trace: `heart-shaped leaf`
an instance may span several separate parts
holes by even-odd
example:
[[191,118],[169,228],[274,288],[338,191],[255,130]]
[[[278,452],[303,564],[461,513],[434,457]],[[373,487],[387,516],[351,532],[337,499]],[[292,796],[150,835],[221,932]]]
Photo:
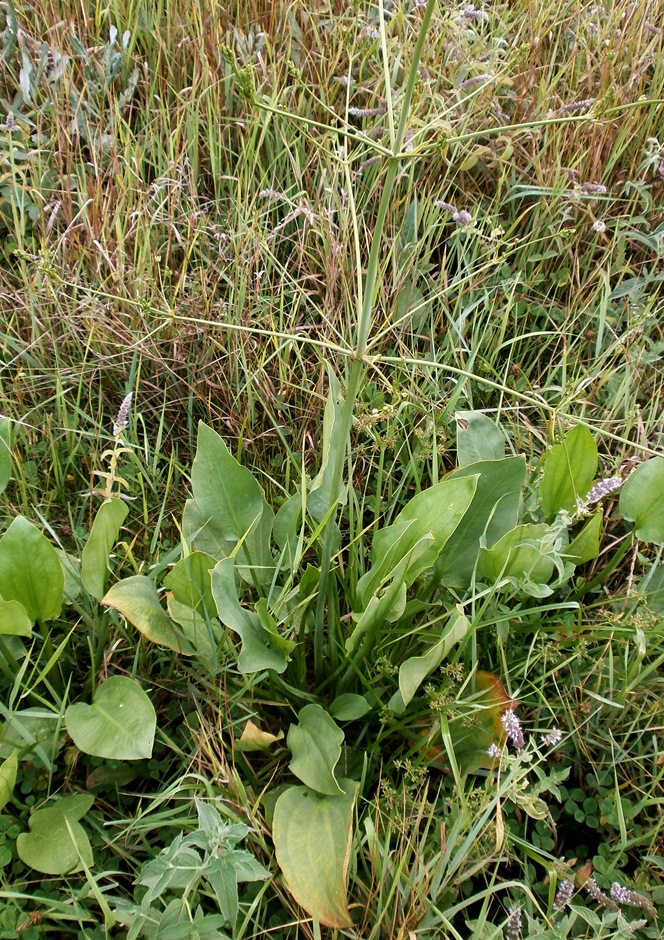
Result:
[[16,844],[18,856],[27,865],[35,870],[46,874],[61,875],[92,866],[93,858],[91,847],[86,833],[78,821],[87,813],[94,801],[94,796],[87,794],[76,794],[65,797],[53,806],[37,811],[29,818],[30,832],[19,834]]
[[97,690],[93,704],[78,703],[69,706],[65,714],[65,721],[68,732],[77,747],[85,753],[106,759],[133,760],[151,757],[156,727],[156,713],[149,698],[138,683],[126,677],[114,676],[105,681]]
[[299,723],[291,726],[288,734],[287,743],[293,755],[289,766],[292,772],[310,788],[322,794],[337,795],[343,793],[336,779],[334,771],[341,755],[341,745],[344,739],[344,733],[319,704],[310,704],[301,709],[299,716]]
[[279,796],[274,811],[273,834],[277,859],[289,889],[299,904],[323,925],[341,929],[351,927],[347,901],[346,882],[352,839],[353,811],[359,785],[351,780],[341,779],[345,793],[336,796],[322,795],[302,786],[291,787]]

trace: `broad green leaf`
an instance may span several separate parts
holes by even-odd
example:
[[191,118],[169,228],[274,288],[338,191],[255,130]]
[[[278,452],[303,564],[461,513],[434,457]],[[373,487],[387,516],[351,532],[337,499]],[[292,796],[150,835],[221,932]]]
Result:
[[121,527],[128,513],[128,506],[122,499],[114,498],[101,504],[98,510],[81,557],[81,580],[84,587],[95,599],[100,600],[104,595],[109,572],[108,562],[111,551],[117,539]]
[[455,414],[457,426],[457,459],[460,469],[481,461],[499,461],[505,457],[506,438],[500,427],[492,420],[482,412],[472,411],[460,411]]
[[352,840],[353,814],[359,785],[351,780],[341,779],[345,794],[333,796],[319,794],[306,787],[291,787],[279,796],[274,811],[273,834],[277,859],[288,888],[298,903],[313,917],[325,926],[340,929],[351,928],[347,897],[347,878]]
[[401,560],[423,539],[430,539],[427,549],[418,556],[417,563],[408,567],[409,585],[429,567],[431,567],[460,522],[471,503],[477,484],[477,477],[445,480],[417,494],[398,515],[393,524],[377,531],[372,546],[372,567],[358,582],[358,594],[365,608],[371,597],[392,574]]
[[[364,643],[364,655],[370,650],[376,637],[385,624],[397,622],[405,612],[407,600],[407,588],[425,568],[429,566],[432,556],[431,546],[434,541],[433,535],[429,533],[423,537],[399,560],[394,569],[389,572],[390,579],[386,585],[379,586],[358,618],[355,627],[345,643],[346,650],[351,653]],[[408,536],[408,531],[404,530],[404,536]]]
[[0,635],[30,636],[32,632],[32,622],[25,609],[17,600],[6,601],[0,596]]
[[164,579],[163,584],[172,594],[174,599],[180,604],[188,606],[198,611],[202,615],[205,610],[209,617],[216,617],[217,611],[212,595],[210,571],[215,567],[216,560],[213,556],[201,551],[194,551],[177,562]]
[[444,585],[460,590],[466,589],[471,585],[482,538],[488,548],[518,523],[522,491],[526,476],[526,463],[523,455],[496,460],[474,463],[452,473],[447,479],[454,479],[471,476],[477,477],[477,486],[470,506],[457,527],[448,540],[435,565],[434,577]]
[[19,752],[22,761],[30,761],[47,768],[52,771],[54,767],[54,762],[60,750],[62,734],[60,716],[52,712],[37,708],[29,708],[12,713],[0,727],[0,757],[9,757],[15,749]]
[[323,421],[321,465],[318,473],[310,485],[307,501],[307,508],[312,517],[319,523],[331,508],[345,499],[343,486],[337,481],[337,490],[333,492],[335,469],[335,465],[341,454],[345,454],[346,442],[343,432],[341,417],[345,401],[341,393],[339,383],[332,369],[328,367],[329,392],[325,407]]
[[11,477],[11,424],[8,418],[0,416],[0,494],[4,491]]
[[242,752],[263,751],[268,750],[271,746],[280,740],[282,740],[284,736],[281,730],[275,735],[261,729],[253,721],[248,720],[245,725],[241,737],[234,742],[234,747]]
[[287,651],[275,642],[270,633],[264,630],[258,616],[253,612],[241,606],[238,599],[235,581],[234,559],[222,559],[211,572],[211,586],[220,621],[240,635],[242,647],[238,660],[238,669],[245,674],[266,669],[272,669],[279,673],[286,669],[289,659]]
[[564,558],[571,560],[576,566],[581,565],[598,557],[600,549],[600,539],[602,528],[602,512],[596,512],[563,552]]
[[5,601],[17,601],[25,610],[32,623],[55,619],[60,615],[64,599],[64,576],[56,550],[38,529],[22,516],[17,516],[0,540],[0,578],[1,592]]
[[188,499],[185,503],[182,521],[182,537],[191,548],[213,557],[217,560],[229,557],[235,546],[235,541],[224,538],[222,529],[218,522],[201,508],[195,499]]
[[113,585],[100,602],[117,610],[150,641],[185,655],[193,655],[194,649],[161,606],[156,588],[153,582],[146,576],[138,575],[123,580]]
[[0,766],[0,811],[2,811],[10,800],[12,796],[16,780],[18,768],[18,761],[17,752],[13,751],[10,755]]
[[329,711],[331,716],[338,721],[347,721],[358,720],[371,710],[371,706],[364,696],[352,693],[344,693],[339,696],[330,704]]
[[635,536],[642,541],[664,546],[664,457],[656,456],[639,465],[630,475],[622,487],[619,504],[620,512],[625,519],[634,523]]
[[191,478],[194,497],[203,515],[212,519],[226,540],[235,542],[242,538],[257,521],[262,514],[264,498],[262,489],[249,470],[241,466],[230,453],[222,438],[214,430],[199,422],[196,454],[192,467]]
[[84,866],[91,867],[93,863],[93,855],[87,835],[78,821],[87,813],[94,801],[94,796],[86,794],[76,794],[65,797],[52,806],[34,812],[29,820],[30,832],[20,834],[17,839],[16,846],[19,857],[24,863],[35,870],[46,874],[61,875],[81,870]]
[[453,646],[465,638],[471,630],[471,621],[456,610],[451,616],[438,642],[425,653],[419,656],[409,658],[401,666],[399,670],[399,689],[403,704],[408,705],[419,687],[424,680],[433,670],[437,668]]
[[301,709],[298,716],[298,724],[290,727],[287,739],[288,746],[293,756],[289,766],[292,772],[308,787],[321,794],[338,795],[343,792],[335,776],[335,770],[341,755],[341,745],[344,739],[344,733],[319,704],[310,704]]
[[580,425],[573,428],[565,434],[562,442],[553,446],[546,456],[544,463],[544,472],[540,487],[542,510],[547,520],[551,520],[559,511],[576,512],[577,499],[584,500],[591,489],[597,471],[598,461],[597,447],[591,432],[586,428]]
[[551,531],[549,527],[543,524],[523,524],[516,527],[505,535],[490,549],[481,549],[478,560],[478,569],[483,578],[490,583],[497,581],[501,578],[510,578],[520,583],[531,581],[537,584],[546,584],[553,574],[554,562],[549,552]]
[[114,790],[125,786],[138,777],[143,768],[135,763],[105,763],[93,769],[86,777],[85,785],[87,790],[104,787],[108,787]]
[[167,594],[167,607],[169,616],[181,629],[183,635],[191,645],[200,659],[212,670],[216,669],[218,663],[217,648],[222,636],[222,629],[216,617],[210,618],[205,611],[201,613],[188,605],[176,601],[173,595]]
[[275,565],[270,548],[271,533],[274,521],[274,513],[264,499],[261,517],[256,517],[253,525],[238,547],[237,540],[230,540],[224,537],[224,530],[215,518],[204,512],[196,500],[186,500],[182,523],[182,536],[189,546],[218,560],[235,556],[236,569],[242,578],[249,583],[270,584],[274,575]]
[[69,706],[65,713],[65,722],[68,733],[78,748],[85,753],[110,760],[137,760],[151,757],[156,727],[156,714],[150,699],[138,683],[128,677],[114,676],[105,681],[97,690],[92,704],[78,703]]

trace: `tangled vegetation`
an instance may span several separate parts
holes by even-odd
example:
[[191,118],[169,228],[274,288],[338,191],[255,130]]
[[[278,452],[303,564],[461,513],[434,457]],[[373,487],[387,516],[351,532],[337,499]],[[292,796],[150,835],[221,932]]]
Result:
[[0,938],[363,938],[657,938],[664,904],[664,678],[664,457],[663,452],[664,34],[657,3],[444,3],[440,0],[190,2],[0,0]]

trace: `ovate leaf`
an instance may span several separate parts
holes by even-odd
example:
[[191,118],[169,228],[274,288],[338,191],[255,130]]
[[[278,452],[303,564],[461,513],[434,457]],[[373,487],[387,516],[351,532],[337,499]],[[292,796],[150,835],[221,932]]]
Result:
[[591,432],[586,428],[580,425],[573,428],[565,434],[561,443],[553,446],[546,456],[544,464],[544,473],[540,486],[540,493],[542,509],[546,518],[550,520],[561,510],[572,512],[576,511],[577,499],[584,500],[591,488],[596,474],[598,463],[597,447]]
[[[509,696],[499,678],[490,672],[478,671],[475,677],[475,692],[455,704],[453,717],[435,721],[429,732],[424,759],[443,769],[449,768],[448,752],[450,747],[462,775],[482,768],[491,769],[497,761],[489,753],[490,745],[503,746],[506,740],[506,734],[500,718],[504,712],[517,704]],[[448,741],[444,742],[440,739],[441,725]]]
[[444,585],[462,591],[470,586],[476,566],[481,540],[488,548],[518,523],[521,500],[521,493],[526,479],[526,464],[523,455],[500,460],[482,461],[468,465],[452,473],[447,479],[454,479],[471,476],[477,479],[477,486],[470,506],[457,527],[448,540],[435,565],[434,577]]
[[14,600],[6,601],[0,596],[0,635],[30,636],[32,632],[32,622],[25,609],[19,602]]
[[274,811],[273,834],[278,862],[289,890],[300,905],[323,925],[339,929],[351,928],[347,897],[347,876],[352,840],[353,811],[359,785],[351,780],[341,779],[345,793],[334,796],[320,794],[306,787],[291,787],[279,796]]
[[52,806],[36,811],[29,819],[30,832],[19,834],[16,844],[18,856],[26,865],[44,874],[61,875],[93,866],[92,850],[87,835],[78,821],[87,813],[94,801],[94,796],[86,794],[76,794],[65,797]]
[[636,537],[642,541],[664,546],[664,457],[656,456],[639,465],[630,475],[622,488],[619,504],[620,512],[626,520],[633,522]]
[[371,557],[372,565],[369,571],[359,580],[358,591],[363,607],[367,605],[371,597],[393,573],[400,561],[408,556],[417,544],[425,539],[429,542],[425,550],[418,554],[417,563],[408,566],[408,585],[412,583],[427,567],[431,567],[468,509],[477,485],[476,476],[460,479],[448,479],[429,488],[416,495],[399,514],[392,525],[378,530],[373,541]]
[[117,610],[150,641],[186,655],[192,655],[195,651],[161,606],[155,585],[148,577],[139,575],[125,579],[113,585],[100,602]]
[[358,720],[371,710],[371,706],[364,696],[353,693],[343,693],[334,700],[330,705],[329,711],[331,716],[337,721],[347,721]]
[[205,612],[201,613],[186,604],[178,603],[172,594],[167,594],[167,607],[169,616],[180,628],[184,636],[194,649],[197,655],[209,669],[214,670],[218,666],[217,647],[222,637],[222,629],[217,618],[210,618]]
[[210,573],[217,561],[213,556],[201,551],[195,551],[179,560],[164,579],[163,586],[170,591],[175,601],[194,609],[203,619],[216,617],[216,607],[211,589],[211,578]]
[[64,576],[56,550],[38,529],[22,516],[17,516],[0,540],[0,591],[5,601],[17,601],[25,610],[32,623],[38,620],[43,621],[55,619],[60,615],[64,599]]
[[105,681],[97,690],[92,705],[81,703],[70,705],[65,712],[65,721],[68,733],[78,748],[85,753],[110,760],[137,760],[151,757],[156,727],[156,714],[150,699],[138,683],[128,677],[114,676]]
[[481,412],[473,411],[460,411],[455,414],[457,425],[457,460],[460,468],[482,461],[494,461],[504,459],[506,440],[505,435],[499,426],[487,416]]
[[500,578],[508,578],[520,583],[530,581],[539,584],[546,584],[552,575],[555,564],[549,551],[551,531],[549,527],[543,524],[523,524],[516,527],[505,535],[490,549],[482,549],[479,556],[478,565],[479,570],[484,579],[493,583]]
[[109,572],[108,563],[110,553],[116,541],[122,524],[128,513],[128,505],[116,497],[101,504],[98,510],[81,557],[81,580],[85,589],[99,601],[104,595]]
[[335,769],[341,755],[341,745],[344,739],[344,733],[319,704],[310,704],[300,710],[298,725],[291,725],[288,735],[287,742],[293,756],[289,766],[292,772],[310,788],[321,794],[338,795],[343,792],[335,776]]
[[194,497],[203,515],[212,519],[225,539],[235,542],[244,536],[252,525],[256,523],[263,511],[263,494],[262,489],[249,470],[241,466],[230,453],[222,438],[213,430],[201,422],[198,429],[197,448],[191,475]]

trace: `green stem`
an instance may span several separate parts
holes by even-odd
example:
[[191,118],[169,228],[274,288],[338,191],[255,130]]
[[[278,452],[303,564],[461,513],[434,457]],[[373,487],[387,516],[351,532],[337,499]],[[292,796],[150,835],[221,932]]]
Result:
[[[387,214],[391,203],[394,186],[403,156],[401,152],[408,125],[411,100],[417,80],[420,59],[435,6],[437,0],[428,0],[423,16],[401,105],[400,117],[389,156],[386,176],[371,242],[367,271],[358,319],[355,346],[341,418],[341,438],[347,445],[337,448],[334,456],[332,493],[338,493],[342,487],[344,462],[349,445],[355,402],[367,368],[366,352],[373,319],[372,315],[375,302],[380,270],[380,255]],[[314,675],[317,686],[325,678],[324,646],[326,637],[325,611],[328,594],[333,533],[337,514],[333,514],[326,526],[323,541],[320,579],[314,630]],[[327,638],[330,648],[335,641],[335,630],[327,630]],[[383,56],[387,54],[383,45]]]

